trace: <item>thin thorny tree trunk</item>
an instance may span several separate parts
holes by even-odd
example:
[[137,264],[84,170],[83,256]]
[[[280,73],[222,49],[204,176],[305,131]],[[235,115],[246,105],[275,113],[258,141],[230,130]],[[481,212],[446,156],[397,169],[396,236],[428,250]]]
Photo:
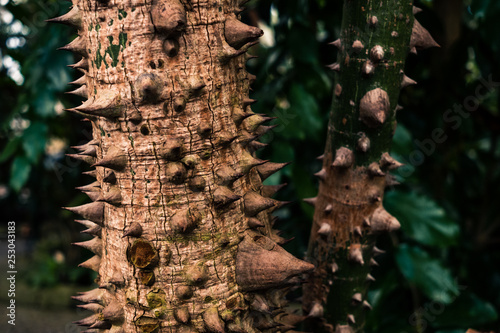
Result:
[[244,0],[159,0],[153,1],[101,0],[74,1],[70,13],[51,21],[77,26],[79,37],[63,48],[83,57],[73,66],[85,74],[73,83],[80,87],[72,92],[85,98],[83,104],[69,110],[90,119],[93,129],[93,140],[77,148],[80,153],[71,155],[96,167],[85,173],[96,178],[94,182],[80,188],[92,199],[91,203],[68,209],[83,216],[82,222],[93,239],[76,244],[95,252],[95,256],[80,265],[98,271],[97,288],[74,297],[95,314],[77,322],[95,332],[285,332],[301,317],[283,312],[285,290],[298,276],[314,268],[311,264],[296,259],[275,243],[281,240],[273,230],[269,213],[282,204],[269,198],[277,188],[262,185],[262,180],[286,165],[257,160],[252,153],[263,145],[255,140],[270,128],[262,124],[269,119],[251,112],[248,91],[253,77],[245,71],[245,52],[262,33],[260,29],[243,24],[237,17]]
[[430,35],[414,18],[414,12],[418,11],[409,0],[345,0],[340,39],[332,43],[339,49],[338,62],[330,67],[339,73],[334,92],[334,98],[322,168],[316,175],[320,180],[319,192],[316,198],[307,199],[315,208],[307,259],[317,267],[304,287],[304,309],[309,315],[308,326],[315,332],[327,332],[346,333],[363,331],[365,312],[371,308],[365,298],[369,282],[373,280],[369,267],[377,264],[373,257],[381,252],[375,245],[376,235],[381,232],[388,232],[399,228],[399,222],[382,207],[382,200],[385,186],[392,181],[388,172],[401,165],[388,154],[396,123],[395,116],[400,107],[397,103],[400,89],[416,82],[405,76],[403,69],[408,52],[437,45]]

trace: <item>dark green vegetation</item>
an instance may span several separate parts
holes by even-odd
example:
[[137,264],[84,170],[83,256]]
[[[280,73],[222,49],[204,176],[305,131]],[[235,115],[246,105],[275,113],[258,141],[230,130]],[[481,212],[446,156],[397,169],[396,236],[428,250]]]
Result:
[[[374,307],[368,317],[367,330],[373,332],[464,332],[466,328],[498,330],[500,306],[500,250],[500,207],[497,203],[500,196],[500,137],[499,89],[493,82],[500,82],[500,30],[497,20],[500,14],[500,2],[484,0],[474,1],[472,5],[458,1],[443,0],[415,3],[425,10],[417,17],[441,46],[407,58],[406,74],[419,83],[402,91],[400,102],[404,109],[397,114],[398,126],[392,146],[393,155],[407,165],[394,173],[402,184],[386,194],[384,206],[401,222],[401,232],[378,239],[378,247],[388,252],[376,258],[380,265],[371,274],[377,279],[372,285],[368,300]],[[7,55],[19,62],[25,83],[18,85],[8,76],[6,67],[1,67],[0,86],[0,162],[0,207],[4,221],[15,220],[18,224],[18,233],[36,241],[34,263],[23,267],[25,281],[40,287],[71,282],[90,283],[93,277],[87,270],[75,267],[88,252],[69,245],[81,239],[77,232],[81,229],[61,207],[87,202],[85,195],[71,189],[91,179],[80,180],[79,172],[85,170],[63,154],[75,152],[68,145],[88,141],[89,136],[79,118],[56,110],[79,105],[79,97],[71,98],[62,92],[70,90],[66,84],[80,76],[65,66],[74,62],[71,55],[55,50],[74,38],[64,27],[43,25],[43,20],[67,12],[68,2],[29,2],[16,5],[10,1],[4,8],[31,29],[23,47],[8,48],[19,33],[11,23],[2,22],[0,33],[2,64],[8,67]],[[267,138],[271,146],[261,151],[261,158],[279,162],[294,161],[279,174],[268,179],[269,184],[289,183],[278,195],[278,199],[297,201],[279,212],[284,238],[296,237],[287,247],[300,258],[306,250],[313,210],[296,199],[314,196],[317,191],[317,182],[312,175],[320,169],[320,163],[313,161],[323,152],[335,75],[324,66],[334,62],[337,52],[327,43],[339,38],[342,2],[290,0],[261,1],[244,14],[248,22],[263,21],[273,30],[265,30],[265,38],[275,37],[274,46],[263,44],[253,50],[260,58],[249,62],[251,72],[257,75],[253,97],[259,100],[253,110],[274,116],[277,127]],[[57,150],[58,140],[64,140],[64,151]],[[41,9],[41,4],[47,4],[48,14]],[[64,253],[64,263],[57,254]]]

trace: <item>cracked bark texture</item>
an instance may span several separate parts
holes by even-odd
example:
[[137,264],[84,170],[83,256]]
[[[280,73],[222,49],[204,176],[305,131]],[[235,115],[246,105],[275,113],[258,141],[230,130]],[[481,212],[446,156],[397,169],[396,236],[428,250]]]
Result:
[[308,315],[308,329],[315,332],[330,332],[343,333],[363,331],[365,312],[371,309],[371,305],[365,300],[369,282],[374,280],[370,273],[370,267],[377,264],[373,257],[383,252],[375,246],[376,235],[381,232],[389,232],[399,228],[399,222],[382,207],[382,200],[385,186],[395,183],[388,172],[402,165],[388,154],[396,124],[396,112],[402,108],[397,104],[400,89],[415,83],[403,73],[407,53],[437,45],[430,35],[414,18],[414,12],[420,11],[412,6],[412,1],[383,0],[375,2],[366,0],[345,0],[340,39],[331,44],[339,49],[338,62],[329,66],[333,70],[339,72],[335,89],[325,151],[321,158],[324,167],[316,174],[320,181],[318,197],[306,199],[315,209],[308,251],[307,260],[315,265],[316,269],[304,286],[303,309]]
[[70,13],[51,21],[77,27],[79,37],[62,49],[74,52],[83,58],[72,66],[85,74],[73,83],[79,87],[73,93],[86,99],[81,105],[68,110],[83,116],[93,124],[93,140],[76,148],[79,153],[70,155],[91,164],[95,169],[85,173],[96,178],[94,182],[78,188],[90,196],[91,203],[68,209],[84,217],[79,221],[94,238],[75,244],[91,250],[96,255],[80,265],[98,272],[97,288],[74,297],[94,314],[78,322],[90,332],[282,332],[290,330],[300,317],[284,312],[286,289],[302,275],[312,270],[312,265],[294,258],[278,245],[282,240],[273,229],[269,214],[283,204],[268,197],[275,190],[262,185],[262,180],[286,165],[259,160],[254,157],[254,150],[260,147],[256,139],[271,128],[263,125],[269,119],[252,113],[248,93],[252,76],[245,71],[245,52],[262,33],[261,29],[245,25],[237,19],[240,8],[246,1],[213,0],[81,1],[74,0]]

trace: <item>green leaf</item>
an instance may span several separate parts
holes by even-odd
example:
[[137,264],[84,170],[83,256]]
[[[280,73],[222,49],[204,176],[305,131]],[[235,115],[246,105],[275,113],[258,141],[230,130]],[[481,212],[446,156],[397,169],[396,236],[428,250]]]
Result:
[[495,322],[498,318],[498,314],[494,306],[490,303],[479,298],[478,296],[471,292],[465,291],[451,305],[444,307],[440,307],[436,305],[428,309],[434,309],[436,319],[432,326],[437,328],[442,327],[454,327],[458,328],[463,327],[477,327],[486,324]]
[[25,156],[19,156],[15,158],[11,167],[10,183],[10,187],[14,189],[17,192],[22,188],[28,179],[31,169],[31,165],[29,161]]
[[23,136],[22,145],[27,157],[32,163],[36,163],[39,157],[44,150],[47,137],[48,130],[47,125],[39,122],[34,122],[24,131]]
[[409,237],[423,244],[432,246],[445,247],[452,245],[457,244],[460,230],[457,221],[452,220],[446,213],[444,209],[438,205],[435,201],[424,195],[420,195],[414,192],[407,193],[399,191],[390,191],[385,197],[385,208],[400,221],[403,232]]
[[40,91],[33,103],[35,111],[38,115],[42,117],[46,117],[51,116],[55,114],[55,109],[56,101],[53,95],[48,91]]
[[440,260],[433,258],[425,251],[418,247],[409,246],[408,244],[402,244],[396,252],[396,262],[401,272],[409,282],[415,284],[429,299],[445,304],[449,304],[456,299],[459,293],[458,285],[450,273],[449,269],[445,268]]
[[284,137],[289,138],[294,138],[300,140],[304,140],[308,138],[316,141],[323,126],[318,105],[313,95],[310,94],[302,85],[293,83],[287,95],[289,98],[290,104],[290,108],[287,112],[292,115],[287,118],[288,124],[285,124],[286,130],[283,134]]
[[16,151],[18,147],[20,142],[20,138],[16,137],[8,141],[1,154],[0,155],[0,163],[5,161],[11,157]]

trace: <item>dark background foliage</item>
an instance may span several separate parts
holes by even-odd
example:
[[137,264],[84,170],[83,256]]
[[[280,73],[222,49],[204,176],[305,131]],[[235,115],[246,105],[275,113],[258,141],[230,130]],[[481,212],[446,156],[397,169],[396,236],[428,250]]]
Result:
[[[500,123],[499,104],[500,60],[500,2],[493,0],[423,0],[416,4],[425,10],[416,16],[442,46],[408,57],[406,74],[420,83],[402,91],[400,103],[404,108],[398,115],[398,126],[392,148],[393,155],[407,165],[394,173],[401,184],[386,191],[385,206],[402,223],[401,231],[378,239],[379,247],[388,251],[379,257],[369,298],[374,307],[368,316],[367,332],[423,332],[458,333],[470,328],[499,331],[500,291]],[[52,292],[62,285],[87,290],[95,276],[76,265],[90,255],[69,244],[84,237],[78,234],[82,227],[72,221],[73,216],[59,207],[86,203],[86,196],[73,189],[92,180],[80,173],[88,169],[63,155],[90,137],[89,125],[62,109],[81,102],[63,93],[71,88],[66,84],[81,75],[66,67],[74,61],[72,56],[56,49],[71,40],[73,32],[63,27],[46,25],[44,20],[67,11],[70,3],[50,0],[0,0],[0,209],[2,216],[0,233],[5,241],[6,221],[16,221],[18,241],[18,288],[34,291],[23,299],[30,307],[57,303],[32,296],[45,289]],[[253,111],[270,114],[278,128],[262,139],[270,145],[260,153],[262,158],[293,163],[267,181],[272,184],[289,183],[276,197],[295,202],[277,213],[283,238],[295,238],[285,247],[301,258],[306,250],[313,210],[299,200],[316,195],[317,183],[312,174],[321,168],[316,158],[323,150],[335,76],[324,66],[335,61],[336,51],[329,43],[338,37],[342,13],[342,2],[321,0],[252,0],[243,16],[245,20],[266,30],[260,46],[251,50],[260,58],[249,61],[249,71],[257,76],[251,96],[259,101]],[[59,332],[56,327],[71,329],[62,318],[46,325],[55,328],[46,332]],[[54,294],[53,298],[68,299],[60,305],[73,306],[68,297]]]

